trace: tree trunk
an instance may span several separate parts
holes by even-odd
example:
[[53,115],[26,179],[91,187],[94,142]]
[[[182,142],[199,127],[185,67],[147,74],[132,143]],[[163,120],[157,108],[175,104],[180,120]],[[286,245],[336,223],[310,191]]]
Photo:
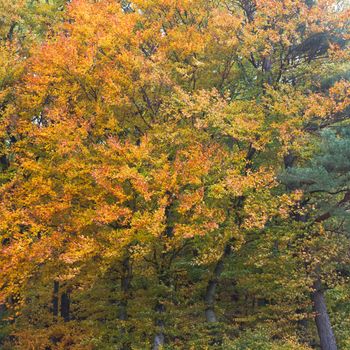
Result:
[[[164,316],[166,309],[163,300],[168,297],[160,294],[158,298],[155,308],[156,314],[156,319],[155,323],[157,328],[157,332],[154,337],[153,347],[152,350],[157,350],[162,349],[165,343],[165,338],[164,331],[165,327]],[[165,244],[163,244],[163,250],[164,250],[161,254],[161,262],[165,262],[168,258],[169,260],[165,267],[161,264],[157,266],[157,271],[160,288],[163,289],[163,287],[169,288],[171,285],[171,279],[169,274],[169,270],[174,256],[170,257]],[[174,228],[172,222],[171,224],[172,207],[176,198],[176,197],[173,193],[167,192],[168,197],[169,201],[165,209],[166,226],[164,231],[163,236],[168,239],[174,236]]]
[[158,302],[155,308],[155,310],[158,314],[158,318],[156,321],[156,326],[157,326],[159,330],[156,334],[154,338],[154,344],[152,349],[155,350],[159,350],[163,348],[165,341],[164,331],[165,325],[163,318],[163,314],[165,313],[165,306],[162,302]]
[[3,318],[6,311],[6,305],[4,304],[0,304],[0,322],[2,321],[2,317]]
[[212,278],[209,280],[206,291],[205,296],[206,309],[205,311],[206,321],[210,323],[217,322],[217,318],[214,309],[216,290],[219,280],[224,268],[224,264],[227,257],[231,254],[232,248],[232,242],[231,240],[226,244],[223,255],[221,257],[218,261],[215,267]]
[[[214,269],[212,277],[209,281],[207,287],[205,295],[205,299],[206,307],[205,314],[207,322],[217,322],[217,318],[214,309],[216,289],[219,282],[219,279],[223,271],[226,258],[231,254],[234,242],[234,238],[230,238],[226,244],[223,253],[221,257],[218,261]],[[256,149],[250,144],[246,157],[246,164],[244,170],[245,175],[249,169],[251,169],[252,164],[251,162],[253,158],[256,153]],[[240,196],[237,201],[236,206],[237,211],[243,208],[245,198],[244,196]],[[241,218],[237,216],[236,220],[239,228],[241,225]]]
[[60,311],[61,317],[63,318],[64,322],[68,322],[70,318],[70,301],[68,292],[63,292],[61,296],[61,300]]
[[316,313],[315,320],[320,341],[320,345],[322,350],[337,350],[337,347],[335,338],[330,321],[327,309],[325,298],[320,279],[318,278],[314,284],[314,292],[312,296],[314,310]]

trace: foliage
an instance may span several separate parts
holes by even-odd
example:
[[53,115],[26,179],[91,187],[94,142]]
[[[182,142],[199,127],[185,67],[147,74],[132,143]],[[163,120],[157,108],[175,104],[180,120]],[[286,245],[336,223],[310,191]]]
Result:
[[349,107],[348,42],[349,9],[340,3],[297,1],[269,1],[137,0],[133,2],[75,0],[71,2],[55,1],[1,1],[1,8],[8,10],[1,23],[0,72],[1,129],[0,226],[1,244],[0,267],[1,346],[5,349],[185,349],[266,349],[305,350],[315,345],[315,328],[312,324],[316,280],[329,289],[326,295],[338,343],[347,348],[346,322],[339,319],[348,294],[348,271],[349,133],[347,125]]

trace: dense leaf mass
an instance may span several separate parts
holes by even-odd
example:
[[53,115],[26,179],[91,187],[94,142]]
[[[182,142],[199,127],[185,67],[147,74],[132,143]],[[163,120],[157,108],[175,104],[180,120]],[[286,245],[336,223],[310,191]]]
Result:
[[233,350],[345,350],[350,348],[350,124],[349,3],[338,0],[85,0],[0,0],[0,348],[6,350],[212,349]]

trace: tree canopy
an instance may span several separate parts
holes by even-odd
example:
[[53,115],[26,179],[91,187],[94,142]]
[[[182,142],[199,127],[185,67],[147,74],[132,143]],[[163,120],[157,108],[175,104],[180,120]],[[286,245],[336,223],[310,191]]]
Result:
[[350,267],[350,234],[349,23],[350,7],[346,1],[272,0],[125,0],[19,1],[0,0],[0,201],[0,347],[5,350],[180,349],[276,350],[345,349],[350,348]]

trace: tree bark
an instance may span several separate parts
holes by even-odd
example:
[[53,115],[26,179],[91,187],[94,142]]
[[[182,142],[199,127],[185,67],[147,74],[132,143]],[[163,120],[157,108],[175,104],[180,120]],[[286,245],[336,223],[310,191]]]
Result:
[[320,341],[320,345],[322,350],[337,350],[337,347],[335,337],[332,328],[327,309],[326,303],[322,286],[320,279],[318,278],[314,284],[314,290],[312,298],[314,309],[316,313],[315,320]]
[[206,321],[210,323],[217,322],[217,319],[214,308],[216,291],[217,286],[219,282],[219,279],[223,271],[226,258],[231,254],[232,248],[232,239],[226,244],[223,255],[221,257],[218,261],[214,269],[212,278],[209,280],[206,291],[205,296],[206,309],[205,311]]
[[61,296],[61,300],[60,311],[61,317],[63,318],[64,322],[68,322],[70,318],[70,300],[68,292],[63,292]]
[[[155,323],[158,330],[154,337],[153,346],[152,350],[158,350],[162,349],[165,343],[165,338],[164,331],[165,327],[164,316],[166,309],[164,302],[164,296],[160,294],[156,303],[155,310],[156,314],[156,319]],[[166,245],[164,244],[163,248],[164,250],[161,254],[161,261],[157,267],[157,271],[160,289],[164,287],[169,288],[171,285],[171,277],[170,279],[169,271],[173,257],[169,258]],[[166,226],[163,234],[164,238],[168,239],[173,237],[174,233],[173,232],[174,228],[171,222],[171,215],[172,207],[176,198],[174,194],[169,192],[167,193],[169,200],[167,207],[166,205],[165,212]],[[164,265],[164,262],[168,259],[170,259],[168,264]]]
[[163,330],[164,330],[165,326],[165,325],[164,321],[162,317],[165,312],[165,306],[162,302],[158,302],[154,310],[158,313],[158,317],[156,321],[156,326],[158,327],[159,331],[155,335],[154,339],[153,350],[159,350],[163,348],[165,342],[165,338]]
[[[216,289],[219,282],[219,279],[223,271],[226,258],[231,254],[234,242],[234,238],[230,238],[226,244],[223,253],[221,257],[218,261],[215,267],[213,272],[212,277],[209,281],[207,287],[204,300],[205,300],[206,305],[205,316],[208,323],[217,322],[217,318],[214,309]],[[246,157],[246,164],[244,170],[245,175],[249,169],[251,169],[252,165],[251,161],[256,153],[256,149],[250,144]],[[245,197],[240,195],[236,204],[237,211],[243,208]],[[241,218],[237,216],[236,220],[239,228],[241,225]]]

